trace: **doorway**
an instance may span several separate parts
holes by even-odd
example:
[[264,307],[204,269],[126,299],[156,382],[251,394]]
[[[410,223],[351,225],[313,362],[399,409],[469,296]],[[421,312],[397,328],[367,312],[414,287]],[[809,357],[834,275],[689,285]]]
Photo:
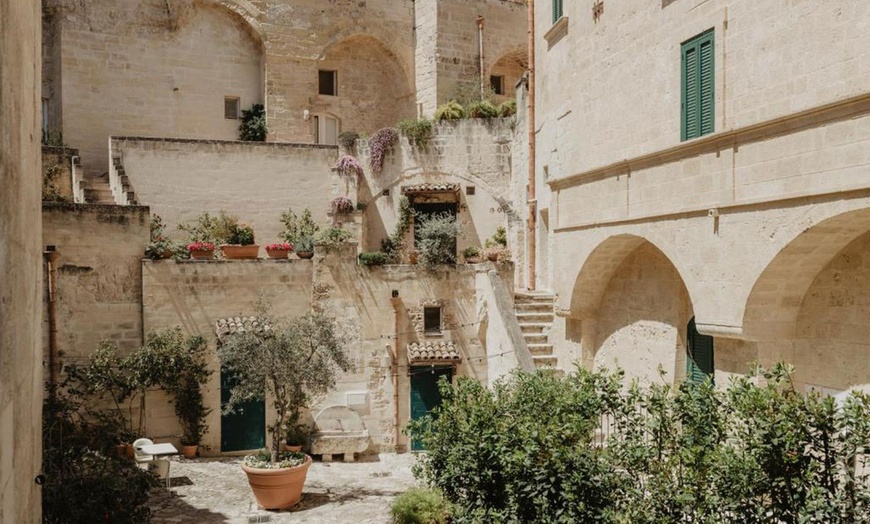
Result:
[[265,447],[265,400],[246,402],[236,407],[235,413],[224,414],[223,409],[229,400],[231,388],[238,381],[233,374],[222,368],[220,377],[221,383],[221,452],[243,451],[261,449]]
[[[415,421],[422,418],[442,403],[442,397],[438,387],[438,383],[441,377],[446,377],[447,382],[452,382],[453,366],[413,366],[410,371],[411,395],[411,420]],[[421,451],[425,449],[420,441],[412,437],[411,451]]]

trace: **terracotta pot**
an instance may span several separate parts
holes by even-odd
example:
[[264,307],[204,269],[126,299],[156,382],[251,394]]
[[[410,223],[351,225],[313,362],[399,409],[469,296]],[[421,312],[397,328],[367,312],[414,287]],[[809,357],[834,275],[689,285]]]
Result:
[[259,245],[254,244],[252,245],[220,245],[224,258],[233,260],[238,259],[257,259],[259,252]]
[[270,259],[287,259],[292,251],[286,250],[270,249],[266,248],[266,253]]
[[128,459],[133,460],[135,457],[135,450],[132,444],[125,444],[125,454]]
[[254,469],[242,464],[242,469],[247,474],[248,480],[259,506],[265,509],[276,509],[281,510],[289,508],[298,503],[302,497],[302,491],[308,470],[312,462],[311,457],[306,455],[305,463],[292,468],[272,469]]
[[497,262],[498,260],[499,253],[495,251],[491,252],[488,252],[486,256],[487,260],[494,262]]
[[292,445],[284,443],[282,445],[282,450],[286,452],[301,452],[302,450],[302,445]]
[[198,445],[182,445],[182,453],[185,458],[192,459],[196,457],[198,449]]
[[173,254],[173,252],[168,250],[164,251],[163,251],[160,256],[160,259],[168,259],[172,258]]
[[214,250],[191,250],[189,253],[194,260],[208,260],[213,259]]
[[478,256],[474,256],[472,257],[466,257],[465,259],[466,263],[471,264],[476,264],[481,262],[481,258]]
[[314,254],[315,253],[311,252],[304,251],[302,252],[296,252],[297,256],[301,259],[309,259],[313,258]]

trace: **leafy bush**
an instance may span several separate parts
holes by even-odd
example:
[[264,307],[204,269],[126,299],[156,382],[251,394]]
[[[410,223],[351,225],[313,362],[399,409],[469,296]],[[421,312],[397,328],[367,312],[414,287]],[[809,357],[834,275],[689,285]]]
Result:
[[509,117],[514,116],[517,112],[517,104],[515,100],[509,100],[502,103],[499,107],[499,116],[504,117]]
[[391,508],[391,515],[393,524],[446,524],[449,520],[449,506],[439,491],[430,489],[420,488],[411,488],[394,499]]
[[398,128],[401,133],[407,137],[409,144],[418,147],[425,147],[432,135],[433,129],[433,121],[425,118],[408,119],[399,121]]
[[386,254],[382,252],[364,252],[359,255],[360,264],[366,266],[383,265],[387,263],[388,259]]
[[417,231],[418,238],[417,247],[419,251],[419,258],[421,263],[428,268],[441,264],[456,263],[456,241],[459,231],[459,226],[455,216],[447,213],[441,213],[428,216],[422,220]]
[[60,164],[54,164],[43,167],[42,202],[68,202],[72,201],[69,197],[62,195],[58,183],[58,176],[62,173],[63,169]]
[[399,210],[396,225],[394,231],[390,237],[382,240],[381,245],[382,251],[387,255],[389,262],[398,262],[402,255],[404,247],[404,238],[410,226],[412,217],[414,213],[409,199],[404,195],[399,198]]
[[503,227],[498,227],[496,231],[490,239],[485,240],[485,247],[487,248],[498,247],[507,248],[507,242],[506,229]]
[[352,234],[347,230],[337,227],[331,227],[321,232],[315,240],[315,244],[323,245],[329,247],[337,247],[347,242],[352,238]]
[[495,118],[499,116],[499,108],[487,100],[483,100],[472,104],[468,109],[468,114],[470,118]]
[[48,129],[43,129],[41,135],[41,142],[44,146],[65,148],[69,146],[64,142],[63,135],[62,131],[52,131]]
[[239,226],[238,217],[227,213],[221,210],[217,216],[213,216],[208,212],[204,212],[192,221],[178,226],[178,229],[187,233],[190,242],[208,242],[217,245],[234,243],[230,241],[236,233]]
[[165,225],[161,217],[157,214],[153,214],[150,221],[150,241],[144,252],[145,256],[153,260],[164,258],[168,254],[177,256],[180,252],[186,251],[182,245],[169,239],[165,234]]
[[267,134],[267,128],[265,111],[263,104],[254,104],[250,110],[242,110],[242,118],[239,126],[240,140],[245,141],[265,141]]
[[466,112],[463,106],[456,101],[451,101],[441,106],[436,110],[435,117],[436,121],[455,120],[466,118]]
[[479,257],[481,253],[480,249],[475,246],[469,246],[464,249],[462,253],[463,253],[464,258],[469,259],[467,258]]
[[254,232],[251,226],[241,224],[236,224],[231,227],[231,234],[227,240],[227,244],[242,245],[252,245],[255,243]]
[[290,209],[282,215],[280,219],[284,226],[284,231],[278,235],[283,241],[294,244],[297,251],[303,251],[299,245],[303,239],[311,240],[317,233],[320,229],[319,225],[313,220],[310,210],[306,208],[299,217]]
[[314,240],[310,237],[301,237],[294,246],[297,253],[308,253],[313,252],[314,248]]
[[346,149],[350,149],[354,146],[356,142],[360,137],[359,133],[352,131],[346,131],[339,134],[338,138],[338,142],[342,147]]
[[600,522],[663,523],[667,522],[782,523],[814,522],[849,523],[870,521],[870,475],[862,472],[868,457],[858,454],[870,440],[870,396],[855,392],[838,410],[833,399],[794,391],[788,368],[779,364],[769,371],[735,379],[728,390],[718,390],[711,384],[656,385],[649,388],[623,387],[622,374],[596,373],[580,370],[563,378],[540,372],[533,374],[518,372],[488,388],[471,379],[458,379],[456,386],[441,383],[443,402],[434,415],[411,423],[408,430],[429,450],[414,471],[454,504],[454,522]]
[[370,165],[374,173],[380,173],[383,167],[385,158],[387,153],[393,146],[396,142],[398,138],[398,131],[396,128],[388,127],[379,130],[369,141],[370,157]]

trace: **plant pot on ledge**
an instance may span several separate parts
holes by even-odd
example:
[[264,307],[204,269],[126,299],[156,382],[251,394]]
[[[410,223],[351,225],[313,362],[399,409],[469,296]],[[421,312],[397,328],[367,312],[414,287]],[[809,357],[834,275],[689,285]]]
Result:
[[289,259],[289,254],[293,252],[293,246],[288,243],[283,243],[279,244],[270,244],[264,247],[267,254],[270,259]]
[[192,259],[197,260],[212,260],[214,253],[214,244],[207,242],[195,242],[187,245],[186,247]]
[[230,260],[249,260],[258,258],[259,250],[259,245],[254,244],[250,245],[225,244],[220,246],[224,257]]
[[312,461],[310,456],[305,455],[305,461],[300,465],[288,468],[270,469],[264,469],[252,468],[243,463],[242,468],[248,477],[248,481],[259,506],[265,509],[283,510],[292,507],[301,500],[303,487]]

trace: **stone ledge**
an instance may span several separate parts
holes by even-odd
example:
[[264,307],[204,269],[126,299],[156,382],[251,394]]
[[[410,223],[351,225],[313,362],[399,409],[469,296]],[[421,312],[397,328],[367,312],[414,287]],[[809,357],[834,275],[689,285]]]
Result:
[[137,142],[168,143],[202,145],[228,145],[257,147],[314,149],[331,150],[338,150],[338,146],[315,144],[283,142],[263,142],[223,140],[158,137],[116,136],[111,136],[109,141],[116,142]]

